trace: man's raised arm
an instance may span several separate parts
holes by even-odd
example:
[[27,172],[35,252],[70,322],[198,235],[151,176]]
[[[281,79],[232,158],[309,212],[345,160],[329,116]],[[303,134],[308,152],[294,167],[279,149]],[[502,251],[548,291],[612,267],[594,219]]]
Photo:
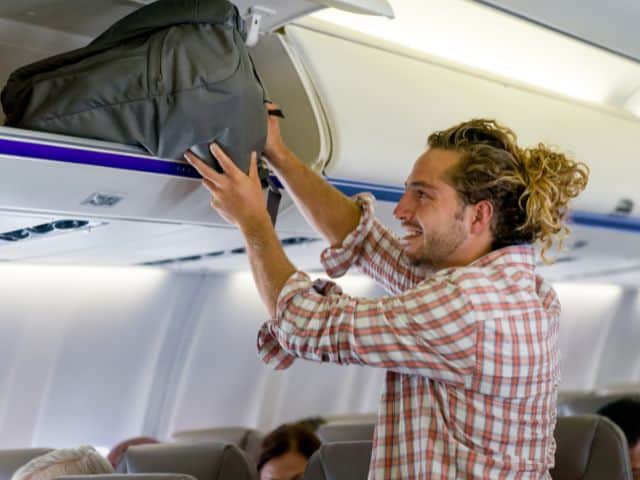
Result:
[[[322,235],[332,246],[339,246],[347,235],[355,229],[359,222],[361,214],[361,208],[352,200],[340,192],[298,159],[296,155],[286,146],[281,137],[278,117],[269,115],[269,132],[265,148],[265,154],[270,164],[301,212],[316,231]],[[277,108],[274,104],[267,104],[268,109],[273,110]]]

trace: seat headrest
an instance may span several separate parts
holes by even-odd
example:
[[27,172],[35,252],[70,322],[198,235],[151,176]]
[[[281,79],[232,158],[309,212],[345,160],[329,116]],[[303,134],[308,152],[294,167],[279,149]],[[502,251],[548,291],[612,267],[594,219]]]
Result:
[[558,418],[554,435],[557,446],[555,460],[555,467],[550,472],[553,480],[592,480],[606,478],[610,480],[632,480],[627,442],[623,433],[612,421],[598,415],[584,415]]
[[333,424],[329,423],[320,426],[317,431],[317,435],[322,441],[327,443],[332,442],[361,441],[372,441],[374,436],[375,424],[373,423],[362,423],[338,424],[340,423]]
[[601,408],[610,403],[623,398],[632,398],[640,401],[640,395],[629,393],[624,394],[618,393],[619,394],[596,395],[584,395],[559,398],[558,403],[558,415],[563,416],[579,415],[586,414],[595,413]]
[[240,480],[254,480],[257,476],[256,469],[249,460],[246,454],[233,444],[228,444],[209,442],[188,444],[153,444],[130,447],[127,451],[124,458],[126,473],[180,473],[193,476],[198,480],[225,480],[229,479]]
[[21,467],[36,457],[43,455],[51,451],[49,448],[28,448],[24,449],[0,450],[0,480],[10,480],[14,473]]
[[257,460],[261,441],[263,437],[263,433],[257,430],[244,427],[223,427],[217,428],[202,429],[176,432],[172,435],[172,439],[177,442],[182,443],[210,442],[231,443],[236,445],[247,453],[252,460]]
[[372,450],[372,441],[359,441],[357,442],[339,442],[323,444],[311,457],[305,471],[304,480],[367,480]]

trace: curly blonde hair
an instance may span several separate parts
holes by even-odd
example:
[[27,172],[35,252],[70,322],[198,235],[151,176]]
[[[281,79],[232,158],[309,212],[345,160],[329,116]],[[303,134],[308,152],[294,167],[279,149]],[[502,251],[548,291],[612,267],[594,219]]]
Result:
[[429,147],[459,152],[461,156],[460,161],[448,172],[450,180],[465,204],[474,204],[482,200],[489,200],[495,209],[491,227],[494,240],[492,248],[496,249],[511,245],[539,242],[542,247],[541,255],[546,264],[553,262],[545,255],[557,239],[559,249],[570,230],[565,224],[569,201],[579,195],[586,187],[589,176],[589,169],[584,163],[571,160],[566,155],[540,143],[536,147],[523,149],[518,146],[515,132],[493,120],[483,119],[473,119],[448,129],[431,134],[428,139]]

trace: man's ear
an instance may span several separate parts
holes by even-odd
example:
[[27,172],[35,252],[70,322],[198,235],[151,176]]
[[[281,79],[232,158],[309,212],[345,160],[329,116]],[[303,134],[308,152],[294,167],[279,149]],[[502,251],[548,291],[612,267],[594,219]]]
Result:
[[472,211],[473,215],[470,232],[471,234],[479,235],[487,231],[490,233],[492,220],[494,215],[494,208],[492,203],[487,200],[481,200],[472,206]]

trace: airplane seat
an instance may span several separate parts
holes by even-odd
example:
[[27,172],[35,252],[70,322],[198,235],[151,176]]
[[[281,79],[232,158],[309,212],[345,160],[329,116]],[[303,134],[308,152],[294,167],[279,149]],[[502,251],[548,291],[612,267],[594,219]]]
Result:
[[52,450],[48,448],[27,448],[23,449],[0,450],[0,480],[10,480],[14,473],[21,467],[34,458],[46,454]]
[[172,435],[172,439],[176,442],[181,443],[189,443],[212,442],[230,443],[234,444],[247,453],[247,454],[252,461],[257,461],[261,442],[264,434],[258,430],[242,427],[221,427],[219,428],[211,428],[176,432]]
[[555,466],[550,472],[552,480],[592,480],[605,478],[609,480],[633,480],[632,476],[628,449],[626,439],[619,427],[606,418],[598,415],[583,415],[558,418],[554,435],[557,445],[555,460]]
[[336,442],[323,444],[312,456],[309,460],[304,475],[304,480],[367,480],[372,450],[372,441],[353,441],[351,442]]
[[56,480],[196,480],[194,476],[183,474],[162,473],[154,474],[120,474],[117,473],[113,474],[103,474],[81,475],[67,475],[56,477]]
[[336,442],[359,441],[372,441],[375,428],[375,423],[328,423],[320,426],[316,432],[321,441],[325,443]]
[[592,394],[580,395],[564,398],[559,398],[558,405],[558,415],[563,416],[578,415],[595,413],[601,408],[610,403],[620,399],[629,397],[640,401],[640,395],[637,393],[617,393],[613,394],[599,395]]
[[125,455],[125,472],[131,474],[136,473],[179,473],[193,476],[198,480],[257,480],[257,470],[246,454],[235,445],[227,443],[202,442],[190,444],[153,444],[134,446],[128,449]]

